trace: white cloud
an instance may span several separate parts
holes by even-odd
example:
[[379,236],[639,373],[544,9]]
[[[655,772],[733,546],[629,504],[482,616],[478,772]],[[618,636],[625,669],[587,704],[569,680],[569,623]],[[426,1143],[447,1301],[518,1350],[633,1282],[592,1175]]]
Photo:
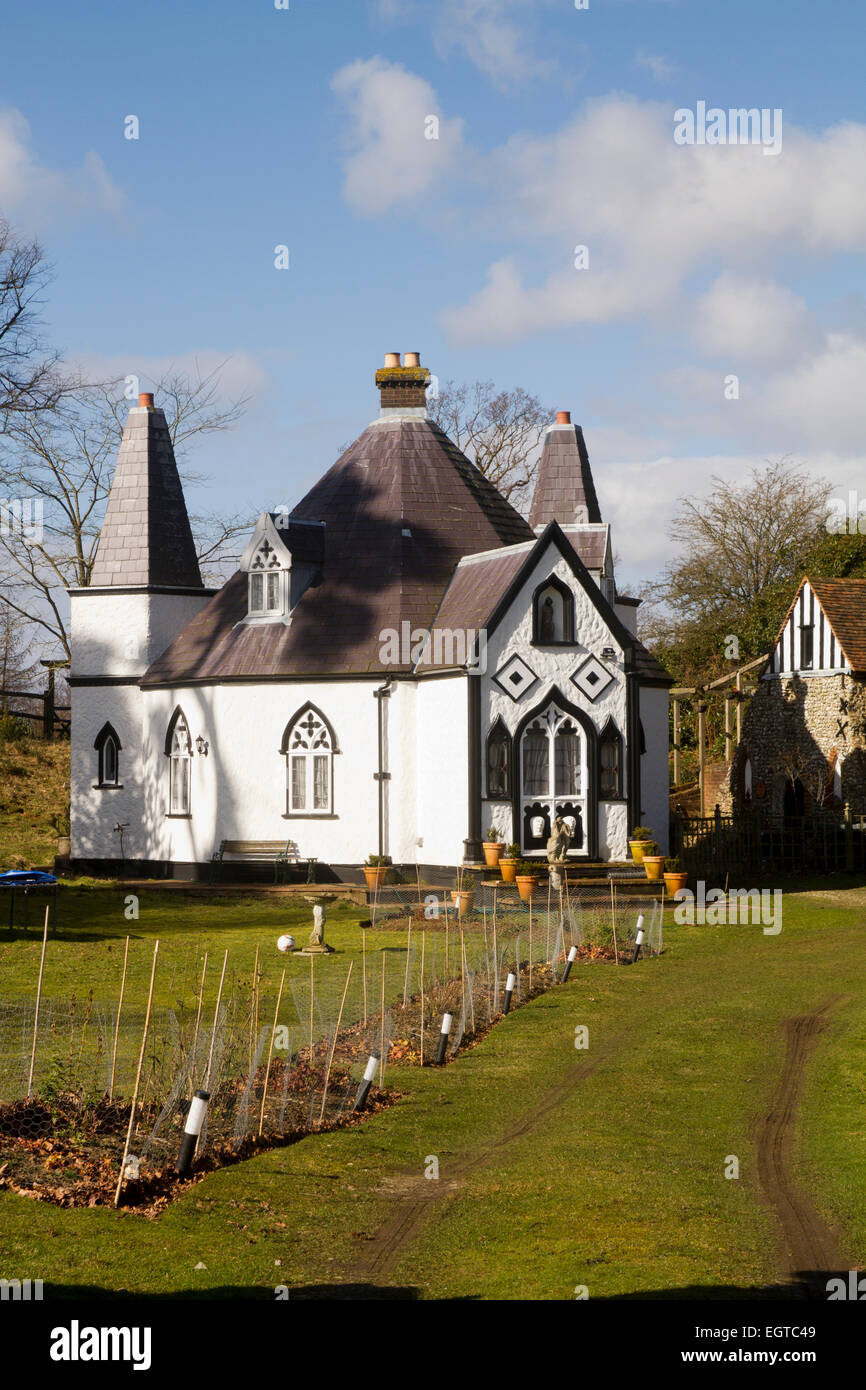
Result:
[[113,184],[99,155],[92,151],[86,152],[80,168],[66,171],[51,169],[39,164],[32,150],[29,123],[18,110],[7,108],[0,112],[0,205],[7,214],[19,220],[39,221],[41,225],[50,220],[105,215],[118,219],[126,212],[126,195]]
[[[547,279],[526,284],[512,253],[504,273],[502,256],[490,266],[490,283],[463,305],[446,311],[442,320],[455,341],[463,343],[516,340],[558,325],[636,318],[667,305],[672,310],[687,278],[723,266],[739,269],[777,260],[780,246],[789,254],[808,256],[866,249],[866,127],[846,122],[815,136],[788,127],[781,156],[767,160],[759,146],[680,147],[673,144],[673,113],[670,105],[615,96],[589,103],[580,114],[552,135],[537,138],[515,137],[487,158],[489,223],[513,240],[549,243]],[[573,244],[589,246],[590,270],[571,270]],[[534,248],[532,266],[541,259]]]
[[162,377],[174,374],[188,375],[191,379],[204,378],[214,372],[218,373],[217,392],[223,402],[249,396],[260,399],[271,386],[271,377],[255,356],[246,350],[228,351],[207,348],[187,351],[174,355],[146,355],[133,351],[102,355],[71,351],[64,355],[70,369],[79,371],[86,380],[97,381],[125,379],[128,375],[139,377],[141,391],[152,390]]
[[732,372],[745,360],[776,360],[801,355],[810,341],[814,341],[814,329],[810,330],[810,316],[804,301],[786,288],[770,281],[723,272],[696,302],[692,331],[694,339],[705,355],[728,356]]
[[497,86],[504,89],[511,84],[547,75],[555,69],[555,62],[533,52],[525,20],[532,17],[552,0],[428,0],[413,4],[408,0],[378,0],[378,12],[382,18],[392,21],[420,20],[431,24],[436,52],[445,57],[455,53],[471,62]]
[[645,69],[650,72],[654,79],[660,82],[669,82],[676,71],[676,66],[660,55],[650,53],[640,49],[635,55],[635,62],[637,66]]
[[[377,57],[345,65],[332,79],[332,88],[349,112],[348,142],[351,149],[345,165],[344,195],[355,210],[366,215],[381,214],[402,203],[412,203],[426,193],[454,164],[463,142],[463,121],[443,118],[434,89],[428,82],[398,65]],[[437,138],[429,138],[431,116],[438,121]]]

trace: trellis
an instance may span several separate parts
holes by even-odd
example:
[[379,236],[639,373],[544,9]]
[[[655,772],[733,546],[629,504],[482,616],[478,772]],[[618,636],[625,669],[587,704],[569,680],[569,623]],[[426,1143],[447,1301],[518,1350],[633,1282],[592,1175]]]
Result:
[[[680,785],[681,763],[681,704],[683,700],[697,697],[697,739],[699,766],[700,809],[703,816],[706,812],[704,801],[706,753],[707,747],[706,720],[707,702],[703,697],[709,692],[724,690],[725,709],[724,714],[725,760],[731,762],[735,747],[742,740],[743,705],[755,692],[756,687],[744,688],[743,677],[766,664],[770,653],[766,654],[707,684],[694,687],[678,687],[671,689],[673,721],[673,781],[676,786]],[[736,723],[736,744],[734,737],[734,723]]]

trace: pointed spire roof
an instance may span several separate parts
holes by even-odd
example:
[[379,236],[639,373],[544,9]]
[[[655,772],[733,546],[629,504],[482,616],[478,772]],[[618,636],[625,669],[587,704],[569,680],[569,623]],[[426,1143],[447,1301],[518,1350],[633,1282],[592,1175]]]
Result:
[[163,411],[153,405],[153,395],[144,392],[139,398],[139,406],[131,409],[123,434],[91,577],[91,587],[160,587],[204,589],[169,431]]
[[546,431],[530,513],[530,524],[537,532],[554,519],[563,527],[584,523],[600,523],[602,519],[581,426],[571,424],[570,412],[560,411],[557,415],[557,421]]

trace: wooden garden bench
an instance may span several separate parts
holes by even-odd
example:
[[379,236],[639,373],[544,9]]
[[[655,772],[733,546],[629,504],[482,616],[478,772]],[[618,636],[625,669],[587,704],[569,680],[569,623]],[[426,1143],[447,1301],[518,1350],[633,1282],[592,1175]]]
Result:
[[278,883],[281,866],[298,865],[305,861],[307,865],[307,882],[313,882],[313,866],[317,861],[316,857],[301,856],[296,843],[290,839],[286,841],[260,841],[223,839],[212,857],[210,878],[212,883],[217,866],[222,866],[228,854],[241,861],[247,860],[273,862],[274,868],[274,883]]

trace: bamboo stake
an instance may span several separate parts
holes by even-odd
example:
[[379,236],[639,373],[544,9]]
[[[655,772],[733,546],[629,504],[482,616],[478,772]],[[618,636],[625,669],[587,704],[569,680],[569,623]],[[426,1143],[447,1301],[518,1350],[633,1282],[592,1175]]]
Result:
[[226,968],[228,952],[226,948],[224,955],[224,959],[214,1014],[214,1020],[210,1044],[207,1067],[203,1089],[209,1089],[215,1040]]
[[113,1207],[118,1208],[124,1177],[127,1157],[134,1127],[136,1108],[144,1059],[151,1012],[155,975],[159,945],[158,938],[155,943],[147,1006],[137,1072],[128,1125]]
[[421,1011],[421,1030],[420,1053],[420,1064],[423,1068],[424,1038],[424,977],[425,955],[425,946],[426,932],[422,930],[421,978],[420,989]]
[[463,928],[461,923],[460,931],[461,949],[461,976],[463,1017],[465,1029],[467,1019],[466,1008],[466,971],[465,946]]
[[384,1083],[384,1068],[385,1060],[384,1056],[385,1046],[385,954],[384,946],[381,951],[381,1030],[380,1053],[379,1084],[381,1089]]
[[264,1083],[258,1133],[260,1137],[263,1129],[263,1121],[269,1080],[270,1062],[273,1049],[280,1005],[284,984],[286,972],[283,968],[277,999],[269,1049],[266,1060]]
[[533,952],[532,941],[532,905],[530,897],[529,912],[529,991],[531,995],[532,985]]
[[113,1101],[113,1095],[116,1067],[116,1060],[118,1045],[121,1013],[124,994],[129,944],[129,935],[126,939],[121,983],[113,1044],[112,1060],[109,1091],[109,1101]]
[[50,907],[46,907],[45,913],[43,937],[37,991],[31,1057],[28,1084],[27,1097],[31,1097],[34,1071],[38,1031],[38,1023],[44,967],[47,944],[47,936],[50,911]]
[[203,1005],[203,997],[206,975],[208,956],[206,951],[204,956],[197,1011],[191,1055],[190,1071],[194,1073],[195,1061],[201,1014]]
[[258,1008],[257,993],[258,971],[258,958],[259,948],[257,944],[256,951],[251,993],[251,1005],[248,1056],[248,1071],[252,1069],[254,1052],[254,1040],[258,1035]]
[[448,917],[446,911],[445,934],[445,954],[444,973],[445,983],[449,978],[449,926]]
[[367,986],[366,963],[366,928],[362,928],[362,959],[363,981],[363,1017],[365,1028],[367,1024]]
[[494,998],[494,1009],[498,1011],[499,993],[499,967],[495,905],[494,906],[492,930],[493,932],[493,952],[495,977]]
[[407,940],[407,948],[406,967],[404,981],[403,1008],[407,1006],[410,960],[411,938],[411,916],[408,923]]
[[314,956],[310,955],[310,989],[311,993],[310,1006],[309,1050],[309,1058],[311,1066],[313,1059],[313,1042],[314,1020]]
[[319,1119],[319,1125],[321,1125],[324,1117],[330,1072],[337,1043],[343,1011],[354,962],[350,962],[338,1016],[327,1065],[323,1093],[322,1104]]

